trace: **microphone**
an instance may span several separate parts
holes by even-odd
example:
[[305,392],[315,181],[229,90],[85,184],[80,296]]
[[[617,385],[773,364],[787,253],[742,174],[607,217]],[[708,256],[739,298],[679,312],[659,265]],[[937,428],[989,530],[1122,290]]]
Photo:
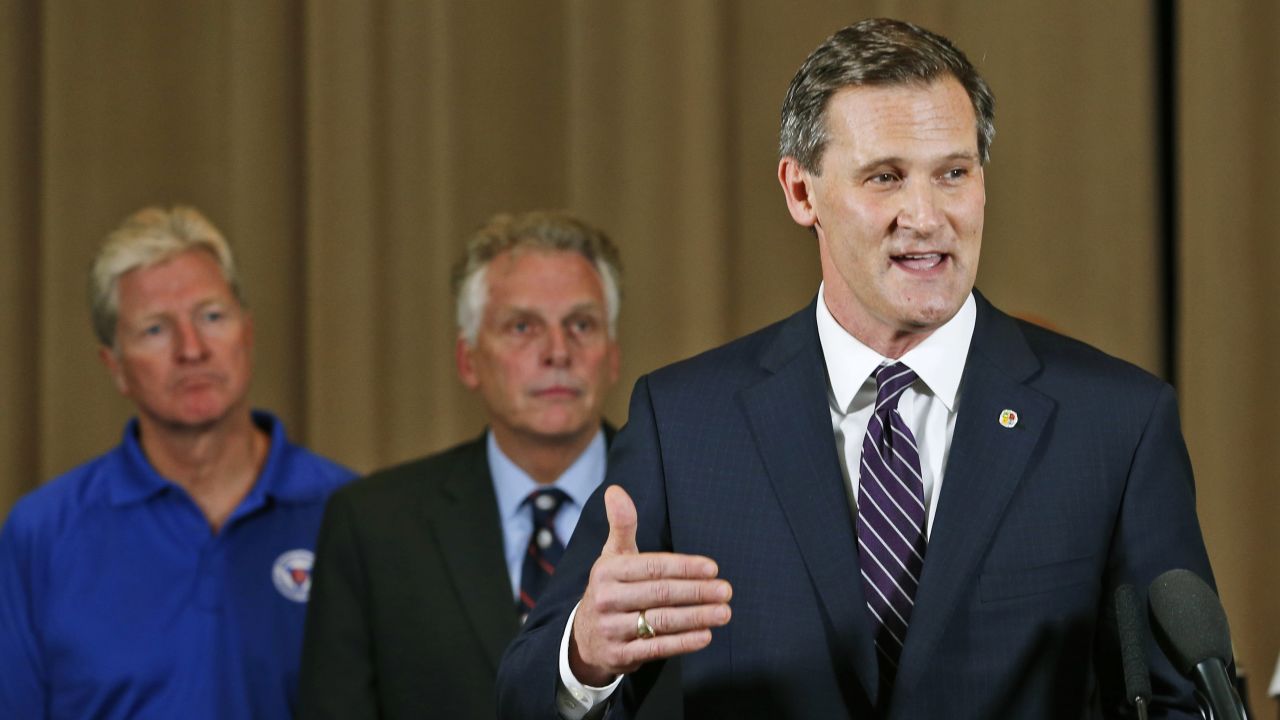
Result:
[[1208,720],[1246,720],[1243,706],[1233,688],[1226,669],[1232,655],[1229,628],[1225,612],[1216,594],[1199,576],[1185,569],[1174,569],[1166,572],[1155,579],[1148,592],[1154,634],[1160,646],[1179,672],[1193,680],[1197,689],[1197,697]]
[[1114,605],[1127,701],[1136,708],[1138,720],[1148,720],[1147,708],[1152,692],[1145,650],[1145,631],[1135,589],[1130,583],[1117,587],[1114,596]]

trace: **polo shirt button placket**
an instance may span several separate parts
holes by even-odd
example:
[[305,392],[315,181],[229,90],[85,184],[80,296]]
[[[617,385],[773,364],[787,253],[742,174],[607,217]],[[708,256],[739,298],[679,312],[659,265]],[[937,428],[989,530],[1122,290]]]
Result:
[[221,609],[222,593],[222,572],[220,559],[222,552],[221,534],[209,538],[203,543],[199,551],[196,573],[197,606],[204,610],[215,612]]

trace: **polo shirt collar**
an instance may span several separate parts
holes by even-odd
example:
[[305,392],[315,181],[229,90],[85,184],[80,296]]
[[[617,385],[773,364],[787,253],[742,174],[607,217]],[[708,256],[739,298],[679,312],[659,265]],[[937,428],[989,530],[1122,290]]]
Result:
[[[949,411],[954,411],[963,372],[976,321],[976,302],[971,292],[958,312],[949,320],[930,334],[924,341],[898,359],[912,369]],[[895,361],[883,357],[850,334],[835,319],[825,303],[824,283],[820,286],[816,312],[817,327],[827,369],[832,403],[842,413],[849,412],[855,395],[874,370],[882,364]]]
[[[289,449],[288,441],[283,424],[273,414],[255,409],[251,414],[255,425],[269,434],[270,442],[267,458],[253,487],[232,516],[241,514],[241,510],[257,508],[269,498],[287,502],[311,500],[316,494],[315,484],[307,477],[293,477],[279,470]],[[145,501],[177,485],[157,472],[147,458],[141,445],[139,423],[135,417],[126,424],[121,445],[117,448],[115,461],[109,468],[113,475],[110,486],[110,502],[116,506]]]
[[126,425],[121,444],[114,453],[116,461],[108,465],[108,471],[115,476],[110,479],[110,500],[112,505],[119,506],[143,501],[175,485],[155,471],[146,457],[140,442],[140,430],[137,418],[131,418]]
[[315,475],[309,473],[289,472],[290,457],[298,452],[299,448],[290,443],[283,423],[274,415],[265,411],[253,410],[253,418],[255,425],[269,434],[270,444],[268,454],[258,479],[246,500],[253,498],[261,493],[260,497],[287,503],[305,503],[323,499],[331,489],[316,481]]

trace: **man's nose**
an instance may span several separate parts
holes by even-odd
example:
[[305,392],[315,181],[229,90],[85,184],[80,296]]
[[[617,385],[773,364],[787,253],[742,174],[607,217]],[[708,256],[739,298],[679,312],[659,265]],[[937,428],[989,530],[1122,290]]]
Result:
[[570,339],[567,333],[562,327],[552,326],[546,334],[543,353],[543,361],[545,365],[556,367],[567,367],[570,361]]
[[900,228],[907,229],[924,236],[930,235],[937,231],[944,223],[943,214],[937,194],[939,191],[930,180],[923,178],[914,178],[908,181],[901,194],[902,204],[897,220]]
[[176,327],[175,340],[176,345],[175,349],[177,357],[181,360],[189,362],[203,360],[209,356],[209,346],[193,322],[179,322]]

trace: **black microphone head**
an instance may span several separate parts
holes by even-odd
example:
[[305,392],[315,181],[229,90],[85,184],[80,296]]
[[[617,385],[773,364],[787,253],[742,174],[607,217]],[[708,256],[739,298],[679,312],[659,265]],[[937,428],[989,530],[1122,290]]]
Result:
[[1225,612],[1217,596],[1207,583],[1194,573],[1184,569],[1174,569],[1166,572],[1155,579],[1149,589],[1149,602],[1154,634],[1164,652],[1183,675],[1190,675],[1199,663],[1215,657],[1226,665],[1232,656],[1229,628]]
[[1136,592],[1132,585],[1126,584],[1115,589],[1114,604],[1127,699],[1132,703],[1138,698],[1150,700],[1152,691],[1145,649],[1145,629],[1141,610]]

